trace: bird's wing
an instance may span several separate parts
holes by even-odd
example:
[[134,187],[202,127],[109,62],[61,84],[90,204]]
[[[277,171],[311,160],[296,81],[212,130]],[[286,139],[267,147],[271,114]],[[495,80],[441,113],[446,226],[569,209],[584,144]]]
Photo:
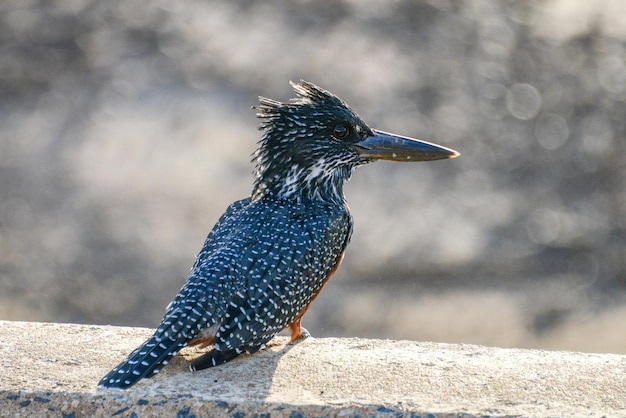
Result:
[[339,260],[349,240],[352,229],[351,218],[347,211],[338,211],[330,216],[324,214],[294,221],[293,214],[284,215],[276,212],[266,229],[273,233],[272,238],[260,236],[256,244],[250,247],[242,254],[244,277],[229,302],[214,341],[214,347],[220,351],[254,351],[291,323],[318,292]]
[[236,280],[239,246],[233,244],[233,236],[238,237],[232,231],[238,230],[233,224],[240,223],[239,219],[250,203],[250,197],[231,204],[220,218],[208,235],[201,250],[198,255],[185,284],[167,308],[166,313],[156,333],[163,333],[167,332],[188,340],[192,339],[202,330],[215,324],[221,315],[227,301],[231,298],[232,290]]

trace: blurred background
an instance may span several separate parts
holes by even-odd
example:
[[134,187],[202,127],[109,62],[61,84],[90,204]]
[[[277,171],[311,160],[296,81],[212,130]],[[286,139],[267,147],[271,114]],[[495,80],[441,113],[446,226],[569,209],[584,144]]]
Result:
[[230,202],[250,195],[252,180],[250,159],[260,135],[252,106],[260,95],[284,101],[294,96],[288,80],[307,79],[341,96],[374,128],[436,142],[462,152],[457,160],[412,164],[375,163],[358,169],[345,191],[355,220],[355,232],[343,264],[303,321],[314,336],[348,336],[472,343],[500,346],[626,353],[626,3],[619,0],[579,1],[379,1],[165,1],[14,0],[0,2],[0,319],[155,327],[184,280],[207,233]]

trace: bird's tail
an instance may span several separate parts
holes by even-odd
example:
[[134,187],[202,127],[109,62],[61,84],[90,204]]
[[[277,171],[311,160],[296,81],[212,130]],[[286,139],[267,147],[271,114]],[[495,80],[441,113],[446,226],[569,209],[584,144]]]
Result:
[[178,351],[187,345],[187,340],[183,339],[179,340],[163,337],[163,334],[157,331],[153,336],[142,345],[133,351],[124,361],[114,368],[99,381],[98,385],[103,387],[125,389],[133,385],[143,378],[151,377],[160,371]]

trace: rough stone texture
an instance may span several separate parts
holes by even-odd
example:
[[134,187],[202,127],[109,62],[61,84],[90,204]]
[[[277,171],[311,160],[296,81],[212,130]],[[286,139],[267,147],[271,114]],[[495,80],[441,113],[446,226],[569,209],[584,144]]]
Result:
[[0,321],[0,416],[176,416],[269,416],[276,417],[329,416],[520,416],[626,416],[626,356],[493,348],[480,346],[384,340],[311,338],[297,345],[286,345],[286,338],[275,339],[269,348],[252,356],[243,356],[221,367],[191,374],[184,359],[196,355],[191,349],[177,357],[160,374],[125,391],[96,389],[98,379],[149,335],[149,329],[83,325]]

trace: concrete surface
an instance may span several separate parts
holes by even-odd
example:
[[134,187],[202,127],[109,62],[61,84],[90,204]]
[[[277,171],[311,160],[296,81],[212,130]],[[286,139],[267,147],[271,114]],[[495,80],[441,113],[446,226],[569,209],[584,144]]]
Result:
[[197,416],[252,417],[357,416],[626,416],[626,356],[493,348],[481,346],[386,340],[311,338],[297,345],[285,345],[286,338],[277,338],[267,349],[252,356],[243,356],[223,366],[195,373],[188,372],[185,358],[197,355],[189,350],[177,357],[156,377],[146,380],[127,391],[96,389],[97,381],[151,333],[148,329],[84,325],[0,321],[0,416],[118,416],[127,417],[158,416],[186,417]]

